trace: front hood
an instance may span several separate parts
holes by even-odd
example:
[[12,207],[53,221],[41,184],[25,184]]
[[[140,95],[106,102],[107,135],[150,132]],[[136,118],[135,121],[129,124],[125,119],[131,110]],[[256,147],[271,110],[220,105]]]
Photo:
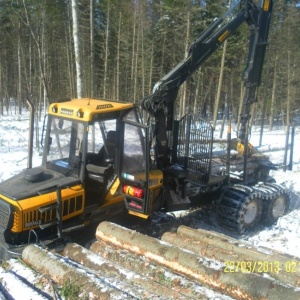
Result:
[[36,167],[38,168],[27,169],[23,170],[20,174],[16,175],[0,184],[0,195],[2,195],[13,200],[19,200],[29,198],[37,195],[44,194],[48,192],[52,192],[56,190],[57,186],[67,184],[72,181],[74,181],[74,176],[67,177],[60,173],[48,169],[44,167]]

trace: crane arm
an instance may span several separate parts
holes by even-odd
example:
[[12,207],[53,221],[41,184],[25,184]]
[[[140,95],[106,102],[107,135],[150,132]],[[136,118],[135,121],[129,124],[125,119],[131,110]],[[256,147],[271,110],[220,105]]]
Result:
[[[244,142],[247,124],[250,114],[250,106],[256,99],[256,92],[260,82],[269,27],[272,7],[272,0],[260,0],[257,6],[252,0],[238,0],[233,7],[226,12],[222,17],[215,20],[190,46],[187,57],[155,84],[153,91],[151,95],[143,99],[141,104],[142,108],[155,117],[156,152],[157,151],[158,164],[162,167],[166,166],[169,160],[168,153],[167,131],[172,131],[174,116],[174,106],[179,88],[220,46],[239,26],[245,22],[248,26],[250,31],[249,52],[246,67],[243,76],[245,84],[246,90],[243,113],[239,138]],[[240,10],[234,14],[235,9],[240,3],[241,7]]]
[[265,55],[271,18],[273,2],[269,0],[261,1],[261,8],[258,10],[252,10],[247,21],[250,32],[248,58],[246,67],[243,73],[243,78],[245,85],[244,105],[241,120],[241,128],[238,136],[242,143],[245,143],[245,139],[247,139],[246,128],[250,117],[250,108],[253,103],[257,101],[257,90],[260,84]]

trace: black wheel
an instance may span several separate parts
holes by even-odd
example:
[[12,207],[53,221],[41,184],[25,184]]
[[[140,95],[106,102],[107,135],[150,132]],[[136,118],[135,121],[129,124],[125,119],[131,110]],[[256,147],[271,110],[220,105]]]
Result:
[[275,184],[270,184],[266,186],[272,191],[270,199],[264,199],[263,204],[263,222],[266,224],[270,225],[275,223],[278,219],[289,211],[290,202],[290,198],[288,193],[284,189],[284,188],[279,185]]
[[222,196],[218,205],[217,212],[218,220],[220,225],[236,233],[241,234],[249,232],[254,230],[261,219],[262,211],[262,203],[260,193],[255,189],[250,187],[239,185],[227,188]]

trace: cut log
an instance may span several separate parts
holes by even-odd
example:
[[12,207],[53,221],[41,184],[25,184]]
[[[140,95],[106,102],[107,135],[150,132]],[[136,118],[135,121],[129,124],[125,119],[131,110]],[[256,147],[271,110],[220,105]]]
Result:
[[[152,281],[156,281],[156,282],[180,293],[184,293],[188,298],[203,300],[210,299],[205,295],[212,294],[206,287],[199,283],[197,284],[194,282],[165,268],[152,262],[143,256],[138,256],[126,250],[108,244],[102,241],[96,241],[90,246],[90,250],[97,254],[110,260],[130,270],[143,275]],[[221,295],[214,292],[212,298],[217,298]]]
[[[260,170],[263,166],[267,167],[274,168],[273,164],[270,162],[269,157],[261,153],[256,153],[247,159],[247,174],[252,174]],[[212,153],[211,168],[211,173],[214,175],[221,175],[225,173],[226,167],[226,151],[217,151]],[[244,158],[240,156],[235,155],[231,155],[230,162],[230,173],[241,173],[239,174],[235,174],[241,176],[244,170]],[[194,157],[196,159],[203,159],[202,155],[195,154]],[[208,159],[208,157],[205,158]]]
[[[300,286],[300,278],[297,270],[292,266],[300,266],[300,260],[269,252],[261,252],[254,248],[241,243],[237,240],[231,239],[220,234],[212,233],[202,230],[198,230],[183,226],[178,227],[178,233],[173,233],[167,232],[162,236],[162,240],[179,247],[184,246],[185,249],[192,251],[196,254],[210,258],[217,259],[225,264],[226,269],[232,269],[239,270],[241,272],[249,272],[261,274],[267,274],[282,283],[298,287]],[[291,270],[293,268],[294,272],[286,272]]]
[[22,257],[23,261],[38,272],[50,277],[53,281],[62,286],[63,286],[67,283],[72,286],[72,288],[80,290],[79,298],[100,299],[132,299],[137,297],[129,293],[135,289],[128,287],[128,284],[125,285],[113,278],[108,279],[95,277],[87,273],[73,265],[68,264],[67,260],[60,256],[55,255],[33,245],[29,245],[23,250]]
[[[294,259],[299,261],[299,258],[286,254],[282,253],[278,251],[260,247],[261,251],[253,246],[223,234],[212,231],[209,231],[199,228],[196,229],[182,225],[177,228],[177,234],[200,241],[213,246],[221,247],[228,250],[233,250],[238,253],[244,253],[245,249],[251,252],[247,252],[254,257],[258,259],[262,257],[261,255],[271,256],[278,260],[285,262],[286,260],[290,260]],[[300,275],[299,269],[296,271]],[[254,255],[258,255],[257,257]]]
[[[105,277],[111,277],[116,278],[129,284],[136,287],[136,290],[140,290],[140,293],[135,292],[135,296],[140,299],[146,299],[157,297],[164,297],[164,299],[188,299],[188,297],[162,285],[148,277],[144,276],[125,268],[120,265],[115,264],[102,256],[95,253],[77,244],[70,243],[66,245],[66,246],[62,254],[92,270],[95,275],[100,274]],[[135,261],[136,257],[132,257],[131,261]],[[103,244],[102,247],[106,247]],[[94,245],[94,250],[96,247]]]
[[27,299],[42,300],[55,299],[55,294],[52,289],[52,283],[51,279],[41,275],[33,270],[30,266],[26,266],[21,260],[11,259],[1,264],[0,269],[0,299],[20,299],[20,292],[21,290],[22,299]]
[[292,288],[279,284],[268,278],[251,273],[234,272],[226,273],[223,264],[215,260],[210,260],[206,258],[187,251],[158,240],[108,222],[102,222],[98,227],[96,233],[96,238],[103,241],[130,251],[138,255],[142,255],[154,262],[166,267],[174,272],[181,274],[189,278],[200,282],[216,290],[238,299],[255,299],[259,298],[274,299],[299,299],[300,294]]

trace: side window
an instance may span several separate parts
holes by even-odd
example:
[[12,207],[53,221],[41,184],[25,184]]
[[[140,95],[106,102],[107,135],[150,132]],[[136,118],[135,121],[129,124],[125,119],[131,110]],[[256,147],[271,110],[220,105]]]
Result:
[[123,173],[130,174],[141,173],[146,172],[146,156],[144,147],[145,139],[145,134],[144,129],[130,124],[125,124],[124,138],[124,142]]
[[115,131],[116,129],[116,120],[111,120],[107,121],[97,122],[89,126],[87,152],[90,153],[99,153],[100,150],[104,147],[105,141],[106,141],[110,131]]
[[98,153],[104,143],[102,134],[100,130],[99,123],[95,123],[95,124],[89,126],[88,139],[87,152],[90,153]]

